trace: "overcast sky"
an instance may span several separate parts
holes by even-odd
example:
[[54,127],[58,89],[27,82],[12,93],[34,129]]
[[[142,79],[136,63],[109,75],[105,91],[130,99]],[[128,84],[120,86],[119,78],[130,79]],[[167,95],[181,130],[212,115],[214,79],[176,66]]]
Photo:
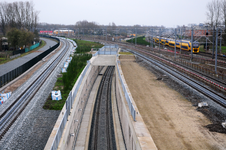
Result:
[[[140,24],[138,25],[160,26],[162,25],[166,27],[175,27],[178,25],[183,25],[204,23],[206,20],[206,6],[208,2],[213,0],[32,0],[35,6],[35,10],[40,11],[39,16],[39,22],[45,23],[62,24],[68,25],[70,24],[74,24],[78,21],[86,20],[90,22],[91,20],[101,25],[107,25],[111,22],[113,22],[117,25],[133,25]],[[16,0],[6,0],[9,2],[13,2]],[[0,0],[2,2],[7,1],[5,0]]]

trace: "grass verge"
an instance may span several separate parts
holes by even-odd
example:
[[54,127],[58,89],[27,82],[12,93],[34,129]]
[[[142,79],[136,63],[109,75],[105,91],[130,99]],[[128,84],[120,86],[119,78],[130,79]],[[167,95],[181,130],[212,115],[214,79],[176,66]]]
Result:
[[61,91],[62,99],[58,101],[54,100],[51,99],[51,92],[49,95],[47,100],[43,107],[44,109],[55,110],[61,110],[63,107],[71,90],[85,67],[87,62],[92,56],[91,54],[86,54],[93,48],[99,48],[103,47],[103,45],[99,43],[87,41],[80,40],[76,40],[72,39],[77,43],[76,55],[73,56],[72,60],[69,65],[66,73],[63,73],[58,76],[60,76],[57,80],[53,89],[54,90],[59,90]]
[[[143,36],[141,37],[137,37],[137,44],[147,46],[145,45],[150,45],[150,43],[146,41],[145,42],[145,37]],[[135,43],[135,38],[131,39],[126,41],[126,42],[133,43]]]

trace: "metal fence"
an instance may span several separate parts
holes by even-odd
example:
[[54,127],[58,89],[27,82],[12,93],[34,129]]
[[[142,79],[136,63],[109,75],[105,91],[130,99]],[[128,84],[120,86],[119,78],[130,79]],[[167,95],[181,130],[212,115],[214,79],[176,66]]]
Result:
[[4,86],[6,84],[14,79],[25,72],[46,56],[58,47],[60,43],[58,38],[56,38],[50,37],[58,41],[58,43],[44,52],[37,56],[20,66],[5,74],[1,76],[0,77],[0,87]]
[[131,114],[135,122],[136,120],[136,111],[133,105],[130,97],[126,87],[128,86],[126,85],[125,84],[125,80],[123,76],[122,77],[122,73],[120,69],[119,68],[120,61],[118,59],[116,64],[117,64],[118,75],[123,89],[123,91],[125,95],[126,100],[128,104]]
[[69,116],[67,115],[69,111],[70,113],[70,110],[66,110],[66,112],[65,112],[62,120],[60,124],[59,129],[58,129],[54,140],[51,147],[51,150],[57,150],[57,148],[61,139],[61,137],[63,133],[64,128],[67,121],[67,117],[65,116]]
[[105,46],[99,49],[98,52],[93,55],[93,56],[102,55],[117,55],[119,47],[117,46],[119,45],[105,45]]
[[[63,120],[67,120],[67,119],[70,114],[69,114],[72,107],[72,105],[74,102],[75,98],[78,93],[78,91],[85,76],[87,71],[89,68],[91,64],[90,61],[87,61],[87,65],[86,66],[80,75],[75,84],[66,101],[66,111],[62,121],[60,125],[60,128],[58,128],[57,133],[55,136],[55,138],[51,148],[53,150],[57,149],[66,123],[67,122]],[[128,98],[127,102],[128,102],[131,113],[135,121],[135,116],[136,112],[133,106],[129,97],[128,93],[125,94],[127,100]],[[110,48],[112,49],[111,55],[116,55],[118,51],[118,47],[117,45],[109,46],[105,47],[105,49]],[[76,44],[74,41],[67,39],[68,40],[72,42],[75,46]],[[95,54],[94,53],[95,56],[99,54],[100,50]],[[104,47],[102,49],[104,52]],[[126,91],[125,87],[124,85],[124,88]],[[105,54],[107,55],[106,52]]]
[[70,114],[69,114],[72,107],[72,103],[73,104],[78,91],[81,85],[83,79],[87,71],[90,66],[90,61],[87,61],[87,65],[86,66],[80,75],[68,97],[66,101],[66,110],[63,117],[61,124],[60,122],[60,127],[59,127],[55,136],[55,138],[52,145],[51,150],[55,150],[57,149],[60,142],[60,140],[62,136],[62,134],[64,130],[67,120],[67,119]]
[[36,43],[36,44],[31,46],[28,48],[23,49],[19,50],[13,51],[13,55],[22,54],[30,51],[36,48],[40,45],[42,41],[38,43]]

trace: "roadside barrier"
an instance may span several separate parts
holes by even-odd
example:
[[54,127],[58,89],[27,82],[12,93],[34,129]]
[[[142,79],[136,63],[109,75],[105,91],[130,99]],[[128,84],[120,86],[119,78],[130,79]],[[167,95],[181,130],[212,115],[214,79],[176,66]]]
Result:
[[60,43],[59,39],[57,38],[49,37],[52,38],[58,41],[58,43],[47,50],[34,58],[18,67],[9,72],[4,74],[5,75],[0,76],[0,87],[4,86],[6,84],[14,79],[25,72],[46,56],[58,47]]

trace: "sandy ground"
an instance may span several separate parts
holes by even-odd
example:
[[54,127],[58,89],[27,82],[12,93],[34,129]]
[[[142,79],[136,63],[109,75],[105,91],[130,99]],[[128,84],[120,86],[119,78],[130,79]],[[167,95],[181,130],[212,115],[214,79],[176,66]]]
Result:
[[159,150],[216,150],[220,149],[221,150],[226,149],[226,135],[221,133],[210,132],[207,128],[203,127],[211,123],[204,115],[196,110],[196,108],[179,93],[169,88],[164,82],[160,80],[156,80],[157,78],[155,75],[143,67],[139,66],[139,64],[135,62],[135,58],[130,56],[120,56],[121,64],[125,79],[127,83],[138,108],[149,131],[156,145]]

